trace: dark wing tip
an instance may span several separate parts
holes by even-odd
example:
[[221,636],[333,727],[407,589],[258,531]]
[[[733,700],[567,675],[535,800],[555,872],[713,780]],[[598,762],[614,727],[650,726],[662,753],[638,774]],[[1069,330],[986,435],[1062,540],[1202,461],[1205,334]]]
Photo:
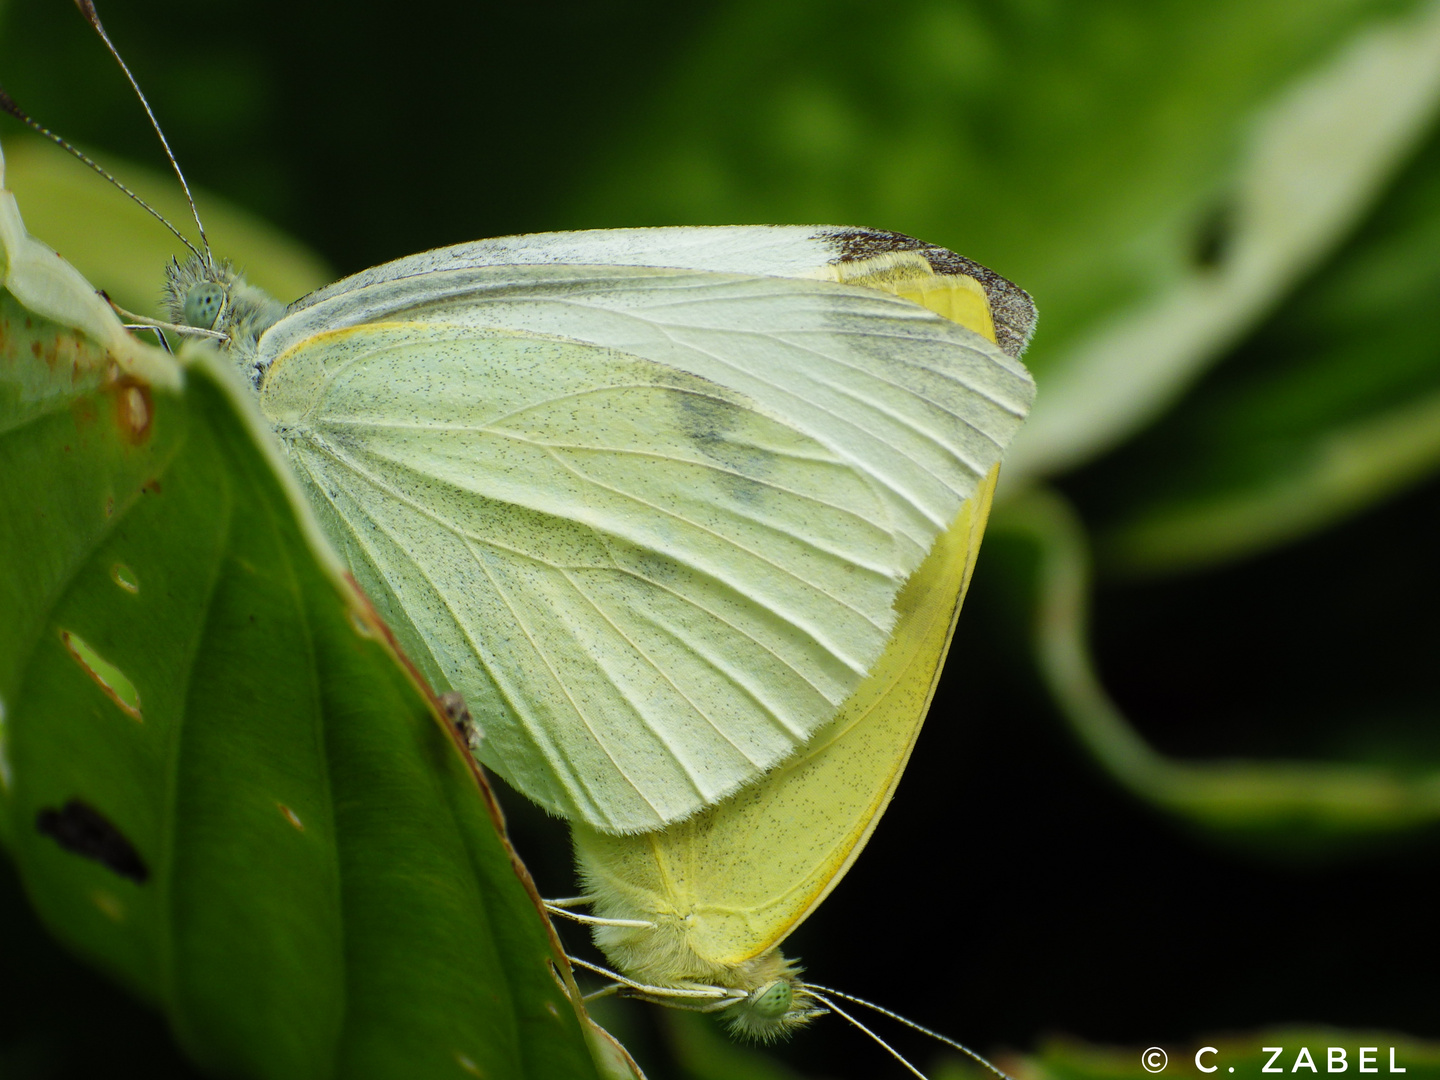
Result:
[[1011,357],[1018,359],[1028,344],[1036,325],[1036,308],[1030,295],[1010,281],[981,264],[949,250],[897,232],[870,229],[833,227],[820,230],[816,236],[829,243],[839,262],[860,261],[893,252],[916,251],[923,255],[937,274],[965,274],[978,280],[986,292],[995,322],[998,345]]

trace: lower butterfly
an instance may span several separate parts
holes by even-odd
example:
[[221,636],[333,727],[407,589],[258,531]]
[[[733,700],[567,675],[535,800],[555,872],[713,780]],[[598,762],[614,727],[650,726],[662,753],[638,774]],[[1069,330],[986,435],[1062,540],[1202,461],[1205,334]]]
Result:
[[[839,1013],[871,1035],[913,1072],[914,1067],[845,1010],[838,999],[865,1005],[912,1027],[919,1026],[853,996],[808,982],[778,947],[822,902],[858,857],[895,790],[930,705],[977,556],[998,471],[995,465],[897,597],[895,630],[881,659],[832,721],[798,754],[745,790],[683,822],[641,835],[611,835],[577,822],[571,826],[578,867],[588,895],[552,906],[554,913],[577,918],[571,907],[589,906],[596,943],[617,971],[581,963],[616,980],[603,993],[618,991],[674,1007],[719,1012],[737,1034],[763,1041],[778,1037],[830,1010]],[[988,314],[947,305],[953,315],[992,335]],[[919,1028],[991,1067],[969,1049],[939,1034]]]

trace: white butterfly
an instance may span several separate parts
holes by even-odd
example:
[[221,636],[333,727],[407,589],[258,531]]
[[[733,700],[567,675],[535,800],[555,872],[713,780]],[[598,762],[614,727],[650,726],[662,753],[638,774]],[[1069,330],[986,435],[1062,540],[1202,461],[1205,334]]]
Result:
[[[618,230],[509,237],[430,251],[358,273],[282,309],[205,253],[171,269],[174,321],[224,334],[335,543],[412,658],[437,688],[461,691],[483,729],[479,758],[546,809],[611,833],[657,829],[716,803],[801,749],[870,672],[892,635],[896,594],[1001,455],[1034,395],[1030,376],[1016,359],[1034,322],[1027,295],[969,260],[898,234],[846,228],[741,227]],[[948,288],[994,311],[999,346],[903,296]]]

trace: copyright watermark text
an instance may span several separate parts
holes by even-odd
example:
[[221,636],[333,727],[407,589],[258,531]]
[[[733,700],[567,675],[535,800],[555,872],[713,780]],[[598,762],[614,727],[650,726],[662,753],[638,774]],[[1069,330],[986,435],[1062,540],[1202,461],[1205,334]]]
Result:
[[[1312,1048],[1308,1046],[1293,1048],[1269,1046],[1260,1048],[1258,1072],[1264,1074],[1334,1074],[1354,1071],[1363,1074],[1404,1074],[1407,1068],[1397,1063],[1396,1048],[1374,1046],[1350,1047],[1328,1046]],[[1223,1053],[1239,1057],[1235,1064],[1225,1065],[1220,1048],[1204,1045],[1194,1055],[1194,1065],[1202,1074],[1235,1073],[1255,1075],[1257,1062],[1253,1050],[1237,1055],[1233,1046]],[[1163,1047],[1151,1046],[1141,1053],[1141,1064],[1146,1072],[1154,1074],[1164,1071],[1168,1063],[1168,1054]]]

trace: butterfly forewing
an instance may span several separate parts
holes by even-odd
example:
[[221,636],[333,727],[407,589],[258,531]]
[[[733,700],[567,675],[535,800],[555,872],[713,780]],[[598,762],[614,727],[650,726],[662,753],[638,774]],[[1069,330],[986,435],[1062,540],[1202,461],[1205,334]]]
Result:
[[609,832],[654,829],[713,804],[791,755],[834,715],[886,649],[898,591],[996,461],[1033,392],[1024,368],[982,337],[885,293],[822,281],[643,267],[551,265],[429,267],[388,277],[378,268],[312,298],[261,338],[262,404],[328,510],[331,533],[429,676],[466,694],[486,730],[483,759],[544,806]]

